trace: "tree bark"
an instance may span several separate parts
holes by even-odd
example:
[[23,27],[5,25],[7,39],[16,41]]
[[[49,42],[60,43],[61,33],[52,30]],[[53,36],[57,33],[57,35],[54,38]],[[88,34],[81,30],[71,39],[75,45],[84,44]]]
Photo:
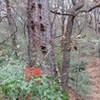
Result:
[[[62,88],[66,91],[64,92],[68,92],[68,88],[69,90],[68,85],[69,76],[68,76],[70,65],[70,56],[71,46],[70,48],[71,38],[72,32],[74,21],[75,15],[73,16],[68,16],[68,21],[66,27],[66,31],[64,35],[64,40],[63,47],[64,45],[63,57],[62,72],[62,76],[63,76],[62,79]],[[75,14],[76,12],[77,11],[81,9],[84,5],[84,3],[82,2],[76,3],[75,0],[73,0],[73,4],[74,3],[72,8],[69,9],[70,14]],[[64,74],[64,77],[63,75]]]
[[[71,46],[70,48],[71,37],[73,26],[74,21],[74,17],[73,16],[69,16],[71,17],[68,17],[68,23],[66,29],[67,30],[68,30],[65,34],[65,39],[63,44],[64,48],[63,55],[63,59],[62,72],[62,76],[64,73],[64,76],[62,78],[62,86],[65,91],[67,91],[68,89],[68,78],[69,80],[68,76],[70,65],[70,56]],[[65,90],[65,89],[66,89],[67,90]]]
[[36,61],[35,63],[36,59],[36,55],[35,52],[36,54],[35,40],[35,27],[34,23],[35,17],[34,19],[35,15],[34,14],[35,10],[33,2],[33,0],[28,0],[28,4],[26,5],[28,5],[27,10],[27,23],[28,37],[28,44],[27,48],[28,58],[28,66],[26,67],[33,67],[33,65],[35,65]]
[[16,40],[16,34],[17,30],[15,21],[13,17],[10,4],[9,0],[5,0],[7,12],[7,17],[10,29],[10,30],[12,37],[12,45],[14,49],[12,50],[14,50],[14,54],[16,57],[17,59],[18,57],[16,49],[17,45]]
[[[40,57],[42,56],[46,57],[48,62],[50,66],[52,76],[53,75],[55,75],[56,69],[55,54],[54,56],[53,46],[52,39],[53,41],[52,35],[50,21],[50,14],[49,1],[47,0],[28,0],[28,42],[29,40],[28,50],[29,62],[32,63],[30,62],[36,62],[36,60],[39,62],[41,62],[41,58],[42,60],[44,59]],[[33,58],[31,56],[33,51],[34,55]],[[33,60],[35,61],[32,61],[34,57],[35,58],[38,58]]]

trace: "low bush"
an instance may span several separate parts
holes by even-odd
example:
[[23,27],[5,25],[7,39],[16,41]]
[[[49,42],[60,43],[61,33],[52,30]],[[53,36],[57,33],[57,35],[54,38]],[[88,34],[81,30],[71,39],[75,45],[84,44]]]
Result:
[[[12,62],[11,61],[8,65],[0,67],[0,96],[1,94],[3,98],[7,98],[7,100],[65,100],[69,98],[69,96],[65,93],[63,91],[59,91],[59,85],[56,81],[51,78],[47,78],[46,76],[39,74],[39,70],[38,69],[38,73],[33,74],[31,73],[33,72],[22,68],[23,65],[17,64]],[[26,78],[30,78],[28,80],[28,82]],[[36,75],[38,74],[39,76]],[[27,75],[32,75],[30,76]],[[29,74],[30,72],[31,74]]]

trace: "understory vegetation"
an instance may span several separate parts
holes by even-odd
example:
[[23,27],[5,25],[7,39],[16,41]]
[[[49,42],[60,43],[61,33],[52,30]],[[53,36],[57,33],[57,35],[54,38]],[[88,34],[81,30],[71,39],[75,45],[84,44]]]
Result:
[[100,100],[100,0],[0,0],[0,100]]

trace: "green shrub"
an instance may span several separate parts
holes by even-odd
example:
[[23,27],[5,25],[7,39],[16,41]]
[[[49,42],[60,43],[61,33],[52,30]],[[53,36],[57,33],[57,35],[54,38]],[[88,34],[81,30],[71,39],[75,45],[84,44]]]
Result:
[[[27,100],[27,96],[30,95],[31,95],[31,100],[65,100],[69,98],[69,96],[65,93],[63,91],[59,91],[59,84],[55,81],[52,79],[51,81],[51,78],[47,78],[43,76],[39,77],[32,77],[32,79],[28,82],[23,81],[25,80],[25,75],[22,70],[21,70],[24,65],[16,64],[11,62],[6,66],[4,66],[0,67],[0,94],[5,98],[7,98],[7,100],[18,100],[16,99],[23,100]],[[42,84],[42,85],[37,84],[37,80],[40,80]]]

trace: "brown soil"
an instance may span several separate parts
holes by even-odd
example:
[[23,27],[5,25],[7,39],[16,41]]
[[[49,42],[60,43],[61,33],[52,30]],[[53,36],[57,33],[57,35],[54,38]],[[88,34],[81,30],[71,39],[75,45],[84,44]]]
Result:
[[90,94],[91,94],[91,95],[89,100],[100,100],[100,59],[96,58],[95,58],[94,62],[89,65],[88,66],[86,69],[87,73],[90,78],[90,83],[92,87]]
[[[92,60],[93,61],[89,64],[88,65],[85,70],[86,70],[87,73],[90,78],[90,83],[91,87],[90,94],[90,98],[87,99],[90,100],[100,100],[100,59],[95,57],[93,57]],[[68,95],[69,93],[70,99],[68,100],[79,100],[81,99],[77,99],[77,97],[73,91],[69,90]]]

